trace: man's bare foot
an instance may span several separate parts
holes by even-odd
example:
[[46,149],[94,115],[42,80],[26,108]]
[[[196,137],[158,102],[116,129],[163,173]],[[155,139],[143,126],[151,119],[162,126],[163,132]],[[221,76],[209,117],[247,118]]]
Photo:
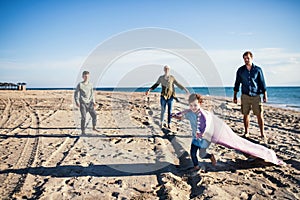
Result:
[[97,132],[101,132],[97,129],[96,128],[96,127],[93,127],[93,131]]
[[261,134],[261,139],[263,143],[268,144],[268,138],[266,136],[262,135]]
[[212,153],[210,159],[213,166],[215,166],[217,161],[216,160],[214,155]]
[[244,136],[245,137],[249,137],[250,136],[249,131],[248,133],[244,133],[243,137]]

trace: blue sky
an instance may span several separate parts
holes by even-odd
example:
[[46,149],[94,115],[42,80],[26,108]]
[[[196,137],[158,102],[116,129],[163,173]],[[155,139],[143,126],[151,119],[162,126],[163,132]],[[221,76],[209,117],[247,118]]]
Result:
[[251,50],[254,54],[254,62],[263,68],[268,86],[300,85],[298,74],[300,74],[300,28],[299,24],[300,14],[300,2],[296,0],[278,1],[280,0],[228,1],[215,0],[209,1],[87,1],[80,0],[66,1],[46,0],[42,1],[36,0],[0,0],[0,82],[27,82],[29,87],[74,87],[78,75],[81,71],[81,67],[87,57],[100,43],[121,32],[133,29],[147,27],[154,27],[165,28],[177,31],[189,37],[199,44],[207,53],[211,57],[217,68],[225,86],[232,86],[234,81],[236,69],[243,64],[241,56],[245,50]]

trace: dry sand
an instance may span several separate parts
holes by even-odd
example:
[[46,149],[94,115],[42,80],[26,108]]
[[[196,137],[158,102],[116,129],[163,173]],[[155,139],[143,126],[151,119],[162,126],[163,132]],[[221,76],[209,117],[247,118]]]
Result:
[[[284,199],[300,199],[300,181],[299,112],[265,106],[265,122],[266,134],[270,138],[270,142],[267,146],[275,151],[278,156],[286,162],[287,166],[275,166],[257,159],[251,163],[242,153],[217,145],[212,145],[209,151],[216,155],[218,162],[216,166],[212,166],[208,160],[200,160],[202,169],[197,173],[190,173],[189,168],[193,166],[189,155],[191,133],[188,121],[179,122],[174,120],[171,130],[160,129],[158,124],[160,115],[159,94],[150,94],[149,99],[140,93],[120,93],[96,92],[98,121],[97,127],[100,133],[92,132],[90,121],[85,135],[81,135],[79,128],[79,111],[72,108],[73,91],[28,91],[24,92],[10,91],[0,91],[0,199],[141,199]],[[239,111],[239,106],[232,103],[228,100],[213,98],[207,98],[203,106],[223,119],[237,134],[242,135],[243,131],[242,117]],[[254,142],[259,142],[259,130],[255,118],[251,117],[250,139]],[[180,96],[181,102],[175,103],[173,108],[174,112],[187,108],[185,97]]]

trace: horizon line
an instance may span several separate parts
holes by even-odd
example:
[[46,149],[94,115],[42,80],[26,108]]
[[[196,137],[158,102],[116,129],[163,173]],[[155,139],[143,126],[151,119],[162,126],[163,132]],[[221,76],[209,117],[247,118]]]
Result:
[[[147,87],[143,87],[125,86],[118,87],[112,86],[104,86],[102,87],[93,87],[96,89],[110,89],[117,88],[124,89],[131,88],[146,89],[152,86]],[[77,87],[27,87],[27,89],[60,89],[74,89]],[[185,88],[232,88],[235,86],[189,86]],[[300,87],[300,85],[289,85],[291,86],[285,85],[281,85],[279,86],[267,86],[267,88],[280,87],[284,88],[285,87]],[[156,88],[161,88],[161,86],[160,86]]]

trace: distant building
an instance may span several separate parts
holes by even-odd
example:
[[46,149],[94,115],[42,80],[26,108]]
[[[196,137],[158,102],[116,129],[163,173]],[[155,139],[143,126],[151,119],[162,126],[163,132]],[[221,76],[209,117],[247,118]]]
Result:
[[15,84],[15,83],[0,82],[0,90],[20,90],[25,91],[26,89],[26,83],[19,83]]
[[18,90],[20,90],[25,91],[26,89],[26,83],[18,83]]

